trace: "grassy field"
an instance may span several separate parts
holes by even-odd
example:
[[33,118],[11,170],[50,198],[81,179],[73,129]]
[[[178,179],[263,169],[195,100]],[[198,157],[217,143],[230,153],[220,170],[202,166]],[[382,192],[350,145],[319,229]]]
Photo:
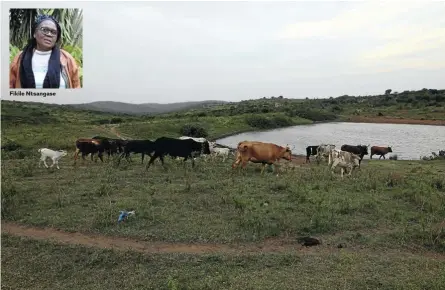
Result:
[[[118,167],[113,159],[104,163],[94,163],[89,160],[74,167],[72,163],[73,143],[76,138],[97,135],[113,135],[112,129],[100,123],[94,113],[45,107],[44,119],[40,109],[31,110],[25,106],[2,121],[2,143],[13,141],[21,146],[17,149],[2,153],[2,289],[107,289],[121,287],[137,289],[295,289],[296,285],[303,289],[441,289],[445,283],[445,166],[444,160],[424,161],[364,160],[361,170],[342,180],[338,174],[332,175],[326,164],[296,164],[291,168],[283,166],[283,173],[279,177],[269,172],[260,177],[260,165],[249,164],[245,173],[231,172],[231,158],[225,162],[198,160],[195,169],[167,157],[165,170],[158,161],[147,172],[138,155],[133,157],[133,165],[123,161]],[[137,138],[154,138],[161,135],[178,136],[178,130],[185,123],[198,123],[206,127],[210,137],[253,128],[246,122],[246,115],[225,116],[184,116],[175,119],[165,118],[129,117],[116,128],[119,132]],[[60,161],[61,170],[38,168],[37,147],[67,148],[71,153]],[[322,245],[306,248],[298,244],[298,237],[311,236],[321,239]],[[116,224],[120,210],[136,210],[136,215],[123,224]],[[31,111],[41,123],[35,125],[28,124]],[[123,116],[102,114],[100,119],[127,118]],[[294,115],[291,122],[304,123],[311,122]],[[31,227],[28,231],[18,228],[21,224]]]

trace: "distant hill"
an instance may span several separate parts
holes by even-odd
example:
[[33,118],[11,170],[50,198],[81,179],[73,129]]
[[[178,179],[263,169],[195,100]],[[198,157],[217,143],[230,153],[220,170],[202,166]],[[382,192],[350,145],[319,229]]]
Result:
[[142,115],[145,114],[152,114],[150,115],[158,114],[167,113],[186,110],[197,109],[201,109],[213,106],[228,103],[224,101],[212,101],[185,102],[172,103],[168,104],[151,103],[133,104],[121,102],[104,101],[100,101],[88,103],[81,104],[69,105],[77,108],[98,111],[114,113],[121,113]]

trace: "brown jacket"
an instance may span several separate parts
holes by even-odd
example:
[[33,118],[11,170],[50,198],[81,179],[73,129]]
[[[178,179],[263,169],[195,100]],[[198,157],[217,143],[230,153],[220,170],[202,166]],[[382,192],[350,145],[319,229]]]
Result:
[[[60,59],[62,67],[62,74],[66,80],[67,88],[72,89],[81,88],[80,83],[78,68],[78,66],[73,57],[66,51],[60,48]],[[20,76],[19,71],[20,63],[22,52],[20,52],[13,60],[10,66],[10,88],[21,88]]]

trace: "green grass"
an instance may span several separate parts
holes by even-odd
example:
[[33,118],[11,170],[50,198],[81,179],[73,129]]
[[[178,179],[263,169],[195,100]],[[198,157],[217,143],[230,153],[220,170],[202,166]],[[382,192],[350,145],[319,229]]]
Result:
[[168,289],[297,289],[363,289],[442,289],[445,282],[445,264],[443,259],[437,259],[427,256],[386,251],[377,252],[363,251],[352,252],[346,249],[338,249],[331,251],[306,251],[291,253],[248,255],[224,255],[146,254],[87,248],[75,246],[63,246],[2,235],[2,289]]
[[[107,289],[121,287],[136,289],[175,289],[172,284],[177,284],[177,289],[294,289],[297,284],[303,289],[440,289],[445,282],[444,256],[445,250],[445,164],[441,161],[363,161],[361,170],[342,180],[338,175],[332,175],[325,164],[301,166],[277,176],[270,173],[260,176],[260,165],[249,164],[245,173],[231,172],[231,160],[210,162],[199,161],[193,170],[188,162],[185,170],[179,162],[166,158],[167,169],[163,169],[158,160],[147,172],[138,155],[133,157],[133,165],[124,160],[118,168],[114,162],[94,163],[89,160],[74,167],[72,158],[75,138],[97,135],[113,136],[109,128],[101,125],[98,119],[109,120],[121,117],[117,131],[135,138],[156,138],[162,136],[177,136],[183,124],[199,124],[207,130],[211,138],[238,131],[255,130],[246,121],[253,113],[218,117],[190,115],[147,117],[101,114],[52,106],[19,103],[2,106],[2,145],[12,140],[22,147],[2,154],[1,183],[2,219],[28,225],[99,234],[110,238],[120,236],[148,241],[167,242],[236,244],[260,243],[271,238],[278,240],[295,240],[304,234],[321,238],[323,245],[304,251],[280,253],[235,254],[221,253],[209,255],[174,254],[153,254],[84,248],[23,239],[2,234],[2,284],[8,289]],[[70,150],[69,154],[60,161],[61,170],[37,168],[39,147]],[[136,216],[123,224],[117,224],[119,210],[136,210]],[[295,116],[287,120],[293,124],[304,124],[312,121]],[[274,115],[285,116],[281,111],[262,114],[272,120]],[[30,125],[33,115],[39,123]],[[336,249],[338,244],[344,245],[347,249]]]
[[[232,173],[231,160],[224,162],[199,162],[194,170],[189,163],[184,171],[180,162],[167,158],[168,168],[164,170],[158,161],[146,173],[137,156],[131,166],[124,161],[118,169],[111,162],[104,164],[86,161],[88,166],[73,168],[71,159],[60,161],[61,170],[36,169],[37,160],[3,160],[2,165],[2,191],[4,196],[8,196],[10,206],[4,219],[39,226],[50,226],[73,231],[93,232],[109,235],[127,236],[147,240],[182,242],[235,242],[260,241],[268,237],[285,236],[295,237],[306,234],[318,235],[330,239],[364,245],[392,247],[420,247],[445,252],[444,233],[436,232],[434,228],[445,218],[445,165],[442,161],[373,161],[365,162],[361,171],[356,172],[355,177],[342,180],[337,176],[331,175],[327,166],[301,167],[277,177],[270,173],[261,178],[258,172],[260,165],[249,165],[245,174]],[[123,209],[135,209],[138,217],[124,226],[116,226],[117,213]]]

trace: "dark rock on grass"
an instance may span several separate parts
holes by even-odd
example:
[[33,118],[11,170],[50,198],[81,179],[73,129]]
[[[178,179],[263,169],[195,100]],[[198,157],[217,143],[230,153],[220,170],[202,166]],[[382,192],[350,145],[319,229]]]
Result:
[[298,237],[298,242],[302,244],[301,245],[308,247],[309,246],[315,246],[321,244],[321,241],[319,239],[311,237],[300,237],[299,239]]

